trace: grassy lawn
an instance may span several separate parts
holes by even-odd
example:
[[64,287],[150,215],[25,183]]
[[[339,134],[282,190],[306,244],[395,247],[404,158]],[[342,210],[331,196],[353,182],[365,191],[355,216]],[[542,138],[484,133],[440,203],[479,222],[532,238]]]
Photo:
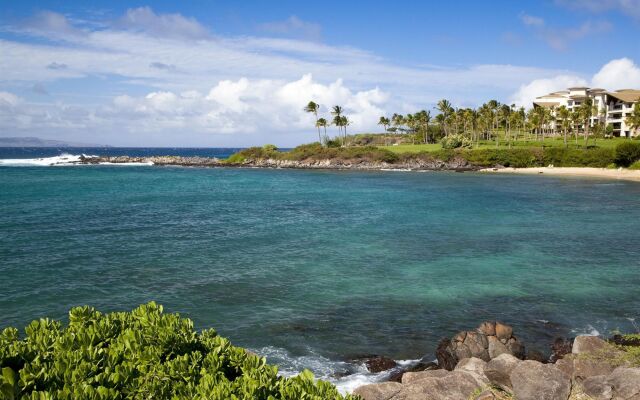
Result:
[[[387,149],[395,153],[415,153],[425,151],[436,151],[442,148],[440,143],[434,144],[402,144],[395,146],[377,146],[380,148]],[[525,148],[548,147],[564,147],[564,142],[561,136],[556,138],[545,138],[544,142],[533,140],[520,140],[512,142],[512,148]],[[612,148],[622,142],[629,140],[625,138],[598,139],[594,142],[594,138],[589,138],[589,146],[595,146],[603,148]],[[480,141],[479,146],[474,148],[484,149],[509,148],[509,143],[502,138],[496,147],[496,140],[488,141]],[[574,139],[569,140],[569,148],[584,148],[584,139],[579,137],[577,146]]]

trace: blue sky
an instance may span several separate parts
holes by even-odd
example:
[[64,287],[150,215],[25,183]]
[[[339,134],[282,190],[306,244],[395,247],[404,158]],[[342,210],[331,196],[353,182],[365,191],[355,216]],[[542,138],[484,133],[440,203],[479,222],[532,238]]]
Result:
[[352,120],[352,130],[373,130],[379,115],[430,109],[439,98],[448,98],[457,106],[475,106],[491,98],[504,102],[528,105],[532,97],[573,84],[604,86],[608,89],[640,86],[640,71],[636,63],[640,54],[640,0],[550,0],[546,1],[459,2],[371,1],[338,2],[194,1],[125,2],[121,1],[28,1],[0,3],[0,136],[34,136],[117,145],[216,146],[239,146],[272,142],[285,147],[314,139],[310,117],[301,112],[302,105],[312,97],[326,108],[337,103],[345,106]]

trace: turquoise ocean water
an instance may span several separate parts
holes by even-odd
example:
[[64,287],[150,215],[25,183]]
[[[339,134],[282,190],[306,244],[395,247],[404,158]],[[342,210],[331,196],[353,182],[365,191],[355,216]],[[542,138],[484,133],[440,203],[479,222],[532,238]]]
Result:
[[114,166],[0,167],[0,327],[22,326],[32,319],[45,316],[64,319],[70,307],[87,304],[102,310],[127,310],[152,299],[194,320],[198,328],[213,327],[238,345],[249,347],[281,365],[283,371],[292,373],[306,367],[340,384],[353,385],[352,378],[334,378],[335,372],[356,371],[357,380],[377,379],[342,361],[361,354],[383,354],[398,359],[413,359],[432,354],[439,339],[490,318],[509,322],[529,347],[545,351],[553,336],[597,331],[604,334],[616,329],[633,330],[640,313],[640,183],[545,177],[423,172],[362,172]]

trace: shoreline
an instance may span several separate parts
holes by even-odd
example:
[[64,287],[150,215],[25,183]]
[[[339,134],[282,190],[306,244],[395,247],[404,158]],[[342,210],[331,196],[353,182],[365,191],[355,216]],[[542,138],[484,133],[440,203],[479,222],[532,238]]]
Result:
[[[475,165],[460,157],[455,157],[446,161],[435,159],[424,160],[420,159],[413,159],[395,163],[357,159],[352,160],[334,159],[316,159],[292,160],[272,158],[258,159],[251,159],[237,163],[229,163],[222,159],[211,157],[155,156],[146,157],[124,156],[73,156],[63,160],[56,157],[24,161],[37,161],[33,165],[54,165],[58,166],[69,165],[135,165],[234,168],[281,169],[356,171],[385,171],[402,172],[423,171],[476,172],[486,174],[506,174],[541,175],[563,177],[596,178],[640,182],[640,170],[598,168],[588,167],[537,167],[519,168],[498,166],[490,167]],[[17,162],[23,160],[4,160]]]
[[505,167],[501,168],[484,168],[479,170],[480,173],[499,174],[514,174],[558,176],[569,177],[586,177],[633,181],[640,182],[640,170],[598,168],[580,167],[542,167],[520,168]]

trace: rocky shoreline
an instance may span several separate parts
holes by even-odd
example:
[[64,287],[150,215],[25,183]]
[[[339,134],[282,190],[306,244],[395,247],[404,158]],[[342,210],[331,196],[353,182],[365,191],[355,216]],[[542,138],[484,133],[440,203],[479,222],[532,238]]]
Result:
[[[474,330],[461,332],[440,342],[435,355],[438,363],[424,362],[405,370],[395,370],[389,376],[388,381],[361,386],[353,392],[364,400],[516,400],[640,400],[640,364],[637,358],[629,357],[628,349],[640,349],[640,338],[632,340],[617,336],[607,340],[594,336],[579,336],[570,340],[559,338],[550,345],[551,357],[545,357],[537,351],[526,351],[524,344],[515,336],[511,327],[496,321],[486,321]],[[394,362],[378,356],[369,360],[365,364],[372,372],[396,367]]]
[[81,156],[77,164],[151,164],[161,166],[208,167],[234,167],[257,168],[292,169],[319,169],[342,170],[400,170],[433,171],[479,171],[481,167],[472,165],[466,160],[460,157],[455,157],[448,161],[436,160],[424,160],[418,159],[397,163],[390,163],[379,161],[321,159],[323,160],[308,159],[303,161],[270,158],[262,159],[250,159],[240,163],[230,163],[217,158],[199,157],[164,156],[141,157],[121,156]]

